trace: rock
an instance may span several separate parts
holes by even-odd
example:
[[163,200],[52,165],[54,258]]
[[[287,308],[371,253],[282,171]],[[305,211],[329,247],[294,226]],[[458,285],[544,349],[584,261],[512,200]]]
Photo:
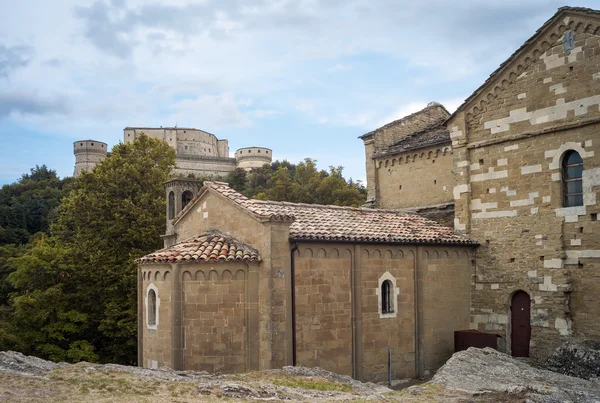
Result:
[[21,353],[12,351],[7,351],[5,352],[0,352],[0,371],[15,372],[32,375],[41,375],[57,367],[67,365],[66,363],[62,363],[58,364],[53,362],[44,360],[33,356],[27,356]]
[[541,363],[543,367],[556,372],[585,379],[595,379],[600,378],[600,341],[587,340],[582,342],[567,342],[557,349],[545,362]]
[[455,353],[437,373],[431,381],[448,389],[466,392],[474,395],[483,393],[496,392],[503,392],[509,394],[521,394],[533,402],[561,402],[565,401],[576,402],[600,402],[600,382],[585,380],[533,367],[524,362],[515,359],[510,356],[490,348],[481,349],[470,348],[466,350]]

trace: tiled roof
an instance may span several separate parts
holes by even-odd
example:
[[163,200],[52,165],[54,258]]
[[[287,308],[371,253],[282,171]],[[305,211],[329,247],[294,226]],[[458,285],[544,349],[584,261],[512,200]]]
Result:
[[444,143],[450,143],[450,139],[449,132],[446,127],[438,124],[435,124],[421,131],[412,134],[404,138],[380,152],[374,155],[374,157],[380,157],[386,155],[402,153],[408,151]]
[[423,118],[424,125],[422,125],[419,131],[423,130],[432,125],[443,123],[451,114],[446,110],[444,106],[436,102],[432,102],[421,110],[413,113],[391,122],[359,137],[360,139],[364,139],[392,127],[399,126],[407,122],[416,120],[414,118]]
[[537,37],[564,13],[568,12],[586,14],[591,16],[600,17],[600,10],[590,9],[591,8],[563,6],[559,8],[555,14],[549,19],[528,39],[516,50],[494,71],[490,75],[481,86],[476,89],[455,111],[447,120],[448,121],[458,114],[472,100],[476,97],[500,74],[512,63],[523,50],[532,44],[536,43]]
[[231,236],[212,230],[186,240],[167,248],[156,251],[137,260],[138,263],[170,263],[193,262],[212,262],[221,261],[225,262],[240,261],[260,261],[261,259],[257,250],[251,246],[241,243]]
[[247,198],[229,187],[226,183],[205,181],[205,187],[217,192],[257,217],[263,219],[292,221],[290,227],[290,240],[316,240],[350,242],[365,242],[419,244],[474,244],[475,242],[464,236],[455,233],[453,229],[439,224],[420,215],[390,210],[346,207],[256,200]]

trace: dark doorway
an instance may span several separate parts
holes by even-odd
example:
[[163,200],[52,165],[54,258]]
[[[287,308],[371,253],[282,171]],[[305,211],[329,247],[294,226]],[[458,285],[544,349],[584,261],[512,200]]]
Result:
[[518,291],[512,296],[511,307],[511,348],[512,356],[519,357],[529,357],[529,347],[531,334],[530,315],[530,297],[525,291]]

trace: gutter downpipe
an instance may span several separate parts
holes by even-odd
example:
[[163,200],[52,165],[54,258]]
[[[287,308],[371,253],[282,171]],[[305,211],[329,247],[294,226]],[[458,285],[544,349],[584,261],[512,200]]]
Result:
[[296,352],[296,347],[297,343],[296,336],[296,308],[295,303],[296,303],[295,280],[295,252],[298,250],[299,244],[297,240],[290,249],[291,259],[290,275],[291,277],[291,305],[292,327],[292,366],[296,366],[297,361]]

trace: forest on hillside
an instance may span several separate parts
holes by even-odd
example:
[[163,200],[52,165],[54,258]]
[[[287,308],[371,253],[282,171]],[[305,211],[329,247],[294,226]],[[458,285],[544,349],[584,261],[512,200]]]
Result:
[[[161,235],[165,232],[166,214],[163,185],[175,166],[175,151],[164,142],[141,135],[135,142],[114,146],[110,157],[79,177],[59,179],[55,171],[45,166],[37,166],[13,184],[5,185],[0,189],[0,350],[13,350],[51,360],[71,362],[85,361],[136,364],[137,352],[136,259],[162,247]],[[224,181],[248,197],[281,201],[358,206],[365,202],[366,191],[360,182],[344,179],[342,167],[331,167],[327,170],[317,170],[315,160],[308,158],[297,164],[277,161],[248,172],[239,168],[223,178],[198,178]]]

